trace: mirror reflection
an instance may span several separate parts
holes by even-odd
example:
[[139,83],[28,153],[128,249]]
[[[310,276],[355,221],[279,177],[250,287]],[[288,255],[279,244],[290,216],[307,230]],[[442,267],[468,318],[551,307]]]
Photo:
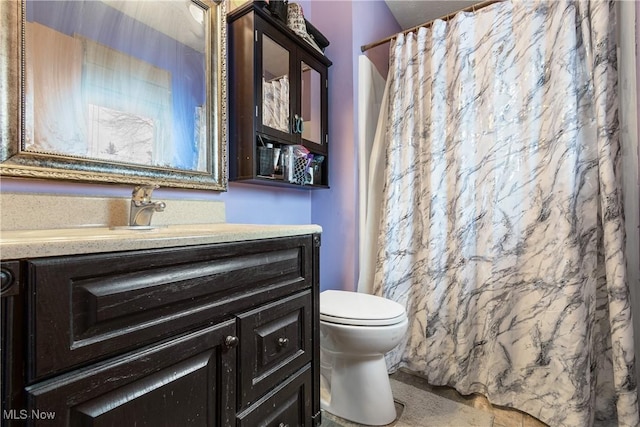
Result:
[[[2,107],[21,111],[21,117],[2,122],[3,139],[0,152],[0,170],[3,175],[130,183],[153,182],[164,186],[226,190],[226,39],[225,4],[220,0],[177,0],[156,2],[145,0],[15,0],[0,2],[2,19],[1,38],[6,43],[1,52],[0,82],[10,89]],[[20,85],[15,88],[13,76],[18,76]]]
[[322,83],[320,73],[308,65],[304,62],[301,63],[301,112],[304,124],[302,137],[307,140],[318,144],[322,144],[321,129],[321,95]]
[[24,145],[24,150],[84,157],[112,161],[199,171],[207,171],[206,113],[204,10],[192,1],[166,2],[162,15],[154,12],[153,2],[109,1],[31,1],[27,1],[25,32],[26,77],[25,118],[27,124]]

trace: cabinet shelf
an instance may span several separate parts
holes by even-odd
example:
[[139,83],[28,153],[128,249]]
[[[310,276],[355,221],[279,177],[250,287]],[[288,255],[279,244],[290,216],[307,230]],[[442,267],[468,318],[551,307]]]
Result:
[[[332,65],[331,61],[279,21],[273,18],[268,11],[264,2],[250,2],[228,14],[229,31],[230,151],[230,180],[250,183],[309,189],[329,188],[328,111],[328,68]],[[290,170],[274,175],[261,161],[261,147],[268,145],[283,155],[287,147],[298,145],[304,147],[310,154],[301,173],[302,163],[289,162],[279,166]],[[298,174],[290,174],[293,168]],[[279,169],[277,161],[273,168]]]
[[311,190],[327,189],[331,188],[327,185],[319,184],[309,184],[301,185],[288,182],[277,178],[257,175],[256,177],[241,180],[237,180],[237,182],[247,183],[261,185],[277,187],[283,187],[296,189]]

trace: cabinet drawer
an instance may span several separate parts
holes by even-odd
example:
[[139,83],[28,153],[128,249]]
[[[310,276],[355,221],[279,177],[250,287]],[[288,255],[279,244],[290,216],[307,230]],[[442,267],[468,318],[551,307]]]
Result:
[[312,356],[312,328],[311,291],[305,291],[239,315],[240,343],[240,399],[238,403],[241,409],[252,404],[284,378],[289,376],[309,362]]
[[27,368],[29,382],[151,343],[170,336],[230,318],[235,313],[250,309],[300,290],[310,288],[312,281],[312,239],[309,235],[238,243],[207,245],[178,248],[27,260],[29,303],[29,354],[32,362]]
[[238,427],[298,427],[311,426],[306,421],[312,419],[311,406],[311,372],[309,367],[298,372],[254,405],[238,415]]
[[235,321],[228,322],[178,337],[168,342],[149,347],[33,385],[27,388],[29,407],[28,413],[49,414],[45,417],[31,417],[28,425],[69,427],[67,426],[105,427],[135,425],[142,426],[200,426],[204,427],[232,425],[235,415],[234,406],[235,394],[233,370],[236,355],[236,348],[225,346],[225,338],[235,335]]

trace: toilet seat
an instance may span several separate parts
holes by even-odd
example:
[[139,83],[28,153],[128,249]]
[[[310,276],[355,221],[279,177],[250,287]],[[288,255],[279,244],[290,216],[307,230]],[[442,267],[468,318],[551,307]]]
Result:
[[329,290],[321,293],[320,298],[320,320],[326,322],[346,325],[361,326],[384,326],[393,325],[402,322],[406,317],[406,313],[404,307],[398,303],[378,296],[368,294],[346,291]]

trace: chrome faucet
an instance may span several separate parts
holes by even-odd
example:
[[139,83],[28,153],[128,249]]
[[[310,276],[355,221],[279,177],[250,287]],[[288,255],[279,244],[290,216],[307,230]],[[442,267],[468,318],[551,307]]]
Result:
[[166,205],[164,202],[155,202],[151,201],[151,197],[153,190],[160,187],[157,185],[140,185],[133,188],[131,203],[129,222],[129,226],[149,226],[154,212],[161,212],[165,209]]

